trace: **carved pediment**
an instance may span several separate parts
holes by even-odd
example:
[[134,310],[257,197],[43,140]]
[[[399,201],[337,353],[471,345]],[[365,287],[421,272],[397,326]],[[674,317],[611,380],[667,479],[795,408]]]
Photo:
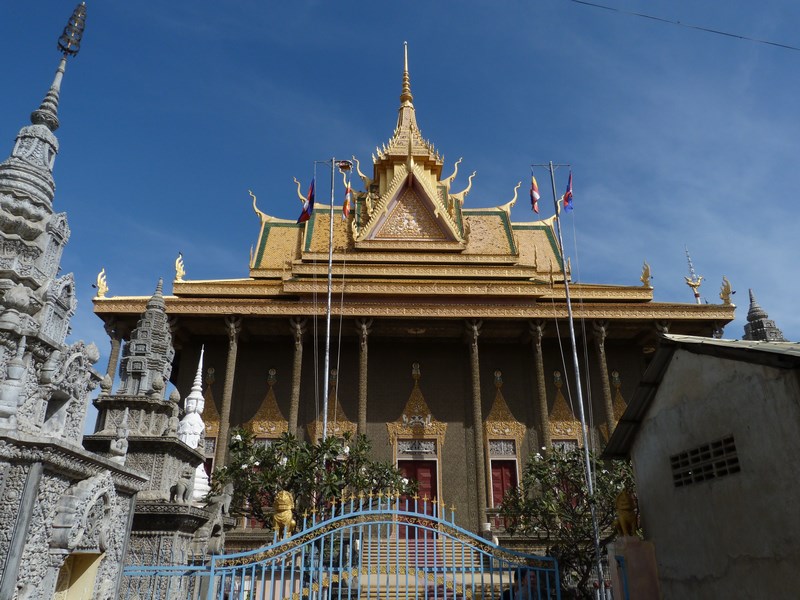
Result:
[[410,161],[406,164],[399,165],[387,190],[379,199],[372,210],[369,221],[359,234],[356,243],[356,247],[390,249],[401,247],[410,242],[416,250],[427,245],[429,249],[460,250],[464,249],[464,241],[459,229],[436,189],[436,182],[431,180],[431,175],[420,166]]
[[439,448],[443,444],[448,423],[437,421],[432,415],[419,386],[420,372],[419,363],[414,363],[412,369],[412,375],[414,383],[410,396],[400,417],[397,421],[386,424],[391,444],[397,444],[398,439],[405,438],[421,439],[426,438],[436,438],[439,442]]
[[258,410],[252,418],[243,426],[250,431],[258,438],[262,437],[277,438],[288,431],[288,423],[281,412],[277,402],[273,387],[276,381],[276,370],[270,368],[268,378],[268,390]]
[[515,439],[517,451],[521,447],[526,431],[525,425],[517,421],[512,414],[502,393],[502,375],[499,370],[495,372],[495,386],[497,390],[493,404],[485,420],[484,426],[485,436],[485,440],[498,439]]
[[[357,427],[356,423],[348,420],[338,399],[337,370],[332,368],[329,379],[329,388],[327,422],[326,435],[331,436],[341,437],[346,433],[352,436],[356,434]],[[316,420],[307,425],[308,436],[314,441],[321,439],[323,430],[323,416],[321,411]]]
[[582,446],[582,430],[580,421],[576,419],[574,414],[568,405],[566,399],[562,393],[563,381],[560,371],[554,371],[554,384],[556,388],[556,398],[550,416],[550,432],[553,440],[566,441],[564,440],[574,441],[577,445]]

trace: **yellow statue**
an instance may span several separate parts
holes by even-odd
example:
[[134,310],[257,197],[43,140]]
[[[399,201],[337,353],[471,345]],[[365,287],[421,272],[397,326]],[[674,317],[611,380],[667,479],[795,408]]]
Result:
[[102,268],[97,277],[96,283],[97,293],[96,297],[101,298],[105,298],[108,291],[108,288],[106,278],[105,270],[106,269]]
[[274,511],[272,520],[273,522],[273,528],[277,531],[284,531],[287,537],[292,534],[296,525],[296,522],[293,516],[294,502],[293,496],[289,491],[282,490],[277,493],[275,499],[273,507]]
[[731,285],[727,277],[723,276],[723,282],[721,288],[720,294],[720,298],[723,302],[724,305],[732,305],[731,295],[735,292],[732,291]]
[[175,281],[182,282],[185,275],[185,268],[182,253],[179,252],[178,256],[175,262],[175,271],[176,269]]
[[635,507],[635,500],[628,490],[622,490],[618,495],[616,499],[616,506],[617,518],[614,524],[616,531],[623,536],[635,536],[638,528],[638,522]]
[[650,265],[645,261],[643,264],[642,273],[640,279],[643,285],[643,287],[650,288],[652,287],[651,280],[651,272]]

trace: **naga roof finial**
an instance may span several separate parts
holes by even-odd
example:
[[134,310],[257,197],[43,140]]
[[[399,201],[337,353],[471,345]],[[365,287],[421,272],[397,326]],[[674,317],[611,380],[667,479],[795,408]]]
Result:
[[402,92],[400,98],[401,103],[409,102],[409,103],[413,102],[413,96],[411,92],[408,64],[408,46],[407,42],[404,42],[404,67],[402,88]]

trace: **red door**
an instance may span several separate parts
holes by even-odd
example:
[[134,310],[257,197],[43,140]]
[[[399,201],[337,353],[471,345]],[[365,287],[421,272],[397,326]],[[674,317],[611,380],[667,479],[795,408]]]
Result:
[[[400,460],[397,465],[404,477],[410,480],[418,482],[418,500],[408,497],[404,498],[406,510],[432,515],[434,511],[433,499],[438,499],[437,470],[435,461],[415,460]],[[413,527],[401,528],[400,532],[401,538],[407,538],[426,537],[432,537],[432,532],[418,529]]]
[[[517,468],[516,461],[512,460],[491,460],[492,507],[499,508],[501,504],[506,491],[517,486]],[[497,516],[495,518],[494,527],[500,527],[504,525]]]

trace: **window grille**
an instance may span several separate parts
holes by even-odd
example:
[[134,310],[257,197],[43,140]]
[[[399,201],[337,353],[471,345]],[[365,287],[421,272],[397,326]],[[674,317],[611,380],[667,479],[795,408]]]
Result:
[[681,487],[692,484],[715,479],[739,472],[740,467],[733,435],[721,439],[675,455],[670,457],[674,487]]

